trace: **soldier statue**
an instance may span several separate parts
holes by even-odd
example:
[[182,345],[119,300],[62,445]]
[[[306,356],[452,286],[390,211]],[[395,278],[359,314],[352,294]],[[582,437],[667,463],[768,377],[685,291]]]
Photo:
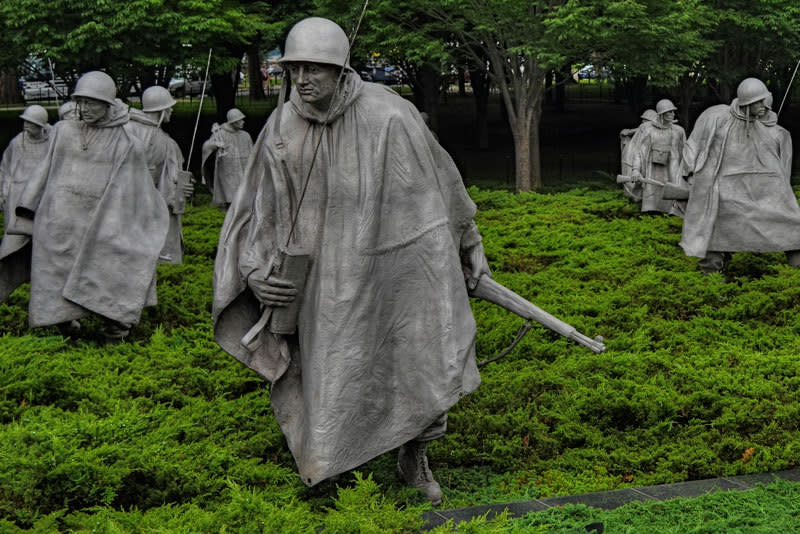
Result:
[[182,170],[184,159],[178,144],[162,129],[162,125],[169,122],[175,101],[165,87],[153,86],[142,92],[142,111],[130,108],[130,121],[131,129],[144,145],[149,170],[155,186],[161,193],[168,207],[170,218],[169,230],[164,247],[160,254],[159,261],[178,264],[182,263],[184,251],[181,217],[185,210],[186,198],[191,195],[193,188],[188,173]]
[[755,78],[747,78],[738,85],[736,98],[728,105],[716,105],[704,111],[698,119],[684,149],[684,160],[691,177],[691,191],[682,230],[681,245],[687,255],[700,258],[700,265],[705,274],[720,271],[727,265],[733,252],[785,252],[790,266],[800,266],[800,207],[791,185],[792,142],[789,133],[777,123],[777,115],[768,108],[773,97],[763,82]]
[[669,99],[661,99],[656,106],[657,119],[641,124],[631,140],[622,165],[630,168],[633,181],[641,183],[641,212],[669,213],[674,215],[683,216],[683,204],[677,203],[674,198],[664,198],[664,184],[684,186],[682,152],[686,137],[683,129],[674,122],[676,107]]
[[[429,441],[445,435],[447,411],[462,397],[478,388],[480,379],[475,360],[475,327],[462,268],[467,267],[476,278],[489,272],[480,236],[473,220],[476,209],[451,158],[436,141],[413,104],[382,85],[364,82],[349,65],[349,42],[343,30],[329,19],[309,18],[298,22],[288,34],[282,64],[294,83],[290,98],[273,112],[255,144],[247,174],[232,203],[221,232],[215,267],[213,316],[216,340],[225,350],[272,383],[271,403],[305,484],[314,485],[399,447],[398,468],[403,479],[437,505],[443,494],[430,469],[426,452]],[[253,323],[294,307],[298,310],[296,331],[270,323],[250,345]],[[293,259],[306,255],[307,264]]]
[[30,280],[30,269],[31,253],[30,236],[9,234],[8,230],[20,196],[36,165],[44,158],[48,151],[51,127],[48,123],[48,113],[41,105],[31,105],[24,110],[20,117],[23,121],[23,132],[14,137],[5,151],[0,162],[0,209],[4,210],[5,231],[0,242],[0,302],[4,300],[20,285]]
[[32,173],[18,200],[10,231],[32,236],[32,253],[29,322],[32,327],[70,323],[94,313],[104,319],[104,335],[107,342],[119,342],[139,319],[143,306],[156,303],[155,285],[156,263],[168,230],[168,212],[162,196],[153,185],[142,146],[130,130],[128,108],[117,100],[115,82],[105,73],[94,70],[79,77],[72,96],[76,104],[78,120],[60,120],[53,127],[49,149]]
[[[212,135],[202,146],[202,163],[203,177],[212,192],[212,204],[222,207],[227,209],[232,201],[239,186],[243,179],[249,156],[253,146],[252,138],[244,129],[245,116],[240,110],[233,108],[227,112],[227,122],[221,125],[214,123],[212,127]],[[211,165],[211,155],[216,155],[213,167]]]
[[[646,109],[640,117],[641,121],[639,126],[635,128],[623,129],[620,133],[620,145],[621,157],[622,175],[631,177],[633,174],[631,152],[635,149],[631,142],[634,136],[646,123],[658,120],[658,115],[654,109]],[[642,199],[642,182],[633,180],[623,183],[623,190],[624,194],[635,201],[640,203]]]

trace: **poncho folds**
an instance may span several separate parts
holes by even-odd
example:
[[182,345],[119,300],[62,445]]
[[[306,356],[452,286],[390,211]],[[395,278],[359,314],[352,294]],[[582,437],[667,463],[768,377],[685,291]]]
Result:
[[[659,121],[647,121],[640,125],[624,152],[623,167],[628,166],[645,178],[662,183],[684,184],[683,177],[682,153],[686,138],[683,128],[675,124],[663,124]],[[643,182],[642,187],[641,210],[645,212],[654,211],[682,215],[684,210],[676,205],[675,200],[663,200],[663,186]]]
[[0,163],[0,204],[4,204],[4,216],[5,232],[0,243],[0,301],[4,300],[20,285],[30,279],[30,236],[9,234],[8,227],[11,222],[20,196],[34,169],[46,155],[49,145],[51,127],[47,124],[40,139],[33,139],[27,133],[23,132],[14,137],[7,148]]
[[167,133],[162,130],[157,121],[153,120],[142,111],[135,109],[130,109],[130,126],[133,133],[141,140],[145,150],[148,167],[155,186],[162,195],[169,209],[169,229],[165,244],[160,256],[160,261],[178,264],[182,263],[184,248],[182,229],[181,214],[185,203],[183,191],[179,190],[178,177],[184,163],[184,159],[179,146]]
[[687,255],[703,258],[708,251],[733,252],[739,251],[762,252],[774,252],[800,249],[800,208],[790,184],[792,150],[791,139],[787,131],[778,125],[775,113],[770,111],[760,119],[747,118],[735,99],[730,106],[724,105],[713,106],[700,115],[684,149],[684,158],[687,169],[694,172],[692,187],[684,221],[680,244]]
[[32,265],[29,310],[29,323],[34,327],[65,322],[85,316],[92,312],[124,324],[137,323],[144,304],[155,304],[155,276],[156,262],[167,232],[168,212],[162,197],[154,187],[140,142],[129,132],[127,107],[119,103],[110,108],[108,118],[93,125],[73,120],[60,121],[54,126],[49,151],[33,174],[22,194],[16,210],[17,231],[32,233]]
[[[231,203],[244,176],[249,156],[253,146],[252,138],[245,130],[238,130],[227,124],[220,125],[214,124],[212,128],[212,137],[203,144],[202,151],[202,170],[205,181],[209,184],[212,194],[212,204],[220,206],[226,206]],[[213,171],[210,167],[211,157],[216,153]],[[216,143],[222,144],[219,148]]]
[[[259,136],[246,175],[223,224],[215,267],[213,314],[216,340],[224,349],[273,384],[270,401],[305,483],[311,485],[357,466],[416,437],[464,395],[476,389],[480,380],[474,358],[475,329],[458,252],[480,241],[472,219],[475,211],[453,162],[434,139],[412,105],[383,86],[363,82],[351,73],[332,109],[330,126],[322,126],[323,115],[306,106],[294,92],[278,123],[274,113]],[[316,142],[323,137],[290,247],[310,252],[311,258],[305,293],[301,297],[297,335],[282,337],[262,333],[264,345],[252,354],[240,345],[240,339],[259,317],[259,307],[245,280],[254,269],[264,266],[277,247],[284,245]]]

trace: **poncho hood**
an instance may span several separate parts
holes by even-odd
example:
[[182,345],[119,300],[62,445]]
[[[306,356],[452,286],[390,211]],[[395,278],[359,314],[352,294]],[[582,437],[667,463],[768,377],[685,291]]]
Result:
[[295,89],[293,87],[290,97],[290,101],[296,112],[307,121],[320,124],[327,121],[329,124],[334,122],[342,116],[347,108],[357,99],[363,86],[363,82],[357,74],[351,71],[345,71],[339,90],[335,95],[329,110],[322,111],[304,102]]
[[735,98],[730,105],[730,111],[732,116],[737,120],[753,122],[758,121],[767,126],[773,126],[777,125],[777,114],[769,109],[760,117],[750,116],[747,112],[747,108],[739,105],[738,98]]

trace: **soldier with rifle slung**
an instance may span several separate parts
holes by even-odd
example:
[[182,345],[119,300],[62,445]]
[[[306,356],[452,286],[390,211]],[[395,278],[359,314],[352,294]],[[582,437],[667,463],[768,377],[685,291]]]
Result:
[[[310,18],[297,23],[287,37],[283,64],[294,82],[290,100],[284,104],[285,84],[278,105],[256,142],[244,182],[236,194],[222,228],[215,267],[213,315],[215,338],[222,348],[272,383],[271,403],[305,483],[312,485],[358,466],[385,452],[399,448],[397,467],[402,478],[438,505],[443,494],[428,465],[427,444],[445,434],[447,412],[460,398],[478,388],[480,378],[475,359],[475,329],[464,272],[469,272],[469,287],[478,296],[491,295],[502,286],[491,281],[480,235],[474,221],[475,207],[450,156],[437,143],[414,106],[385,86],[364,82],[349,66],[349,40],[341,28],[328,19]],[[501,289],[495,301],[524,306],[528,302]],[[573,329],[567,335],[585,342]]]

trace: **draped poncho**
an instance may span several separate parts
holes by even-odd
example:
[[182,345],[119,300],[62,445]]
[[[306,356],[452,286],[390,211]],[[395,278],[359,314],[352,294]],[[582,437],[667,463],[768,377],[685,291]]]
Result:
[[[645,178],[662,183],[683,184],[682,170],[683,171],[682,153],[686,138],[683,128],[673,123],[663,124],[658,120],[643,122],[639,127],[628,145],[623,166],[627,165]],[[646,212],[654,211],[682,215],[683,209],[676,207],[675,200],[663,200],[663,186],[643,182],[642,187],[641,211]]]
[[[272,383],[271,403],[305,483],[310,485],[359,465],[418,436],[464,395],[476,389],[480,380],[474,357],[475,322],[472,316],[459,254],[480,240],[473,221],[475,210],[452,160],[437,143],[412,105],[384,86],[363,82],[351,72],[337,100],[333,102],[329,125],[321,125],[325,115],[304,104],[295,92],[281,113],[273,113],[256,142],[245,180],[224,220],[215,267],[213,316],[216,341],[228,352]],[[263,345],[252,354],[239,344],[240,339],[259,317],[259,305],[246,283],[248,275],[266,263],[277,248],[286,245],[292,214],[300,210],[290,249],[308,252],[311,258],[305,292],[301,295],[297,335],[262,334]],[[302,184],[311,167],[310,180],[302,202]],[[312,153],[321,136],[320,148],[312,169]]]
[[14,225],[19,233],[32,233],[32,260],[29,322],[32,327],[55,324],[80,318],[92,312],[124,324],[136,323],[145,304],[155,304],[155,274],[157,258],[163,246],[168,226],[168,212],[163,199],[153,185],[141,143],[129,132],[127,106],[118,103],[110,107],[107,117],[96,125],[74,120],[59,121],[53,128],[49,151],[34,171],[18,202]]
[[184,199],[184,192],[179,189],[178,182],[178,177],[184,163],[184,159],[179,146],[167,133],[162,130],[157,121],[153,120],[142,111],[135,109],[130,109],[130,126],[134,134],[141,140],[145,150],[148,167],[155,186],[162,195],[169,209],[169,229],[165,244],[160,256],[160,261],[177,264],[182,263],[184,250],[181,215]]
[[[202,148],[202,170],[204,179],[210,186],[212,194],[212,204],[220,206],[226,206],[231,203],[238,188],[243,179],[253,143],[251,137],[246,131],[233,128],[229,123],[221,125],[213,124],[211,138],[205,142]],[[213,170],[210,164],[212,155],[217,155],[214,161]],[[223,146],[218,147],[216,142]]]
[[20,285],[30,280],[30,236],[9,234],[7,230],[12,219],[20,196],[34,169],[46,155],[49,145],[51,127],[47,124],[40,139],[32,139],[25,131],[14,137],[7,148],[0,163],[0,198],[4,207],[4,219],[5,231],[0,242],[0,301],[4,300]]
[[700,115],[684,148],[685,167],[694,173],[680,244],[687,255],[703,258],[708,251],[733,252],[739,251],[760,252],[774,252],[800,249],[800,208],[790,183],[791,171],[792,145],[789,133],[777,124],[776,114],[770,111],[760,119],[748,118],[735,99],[731,105],[719,105],[709,108]]

